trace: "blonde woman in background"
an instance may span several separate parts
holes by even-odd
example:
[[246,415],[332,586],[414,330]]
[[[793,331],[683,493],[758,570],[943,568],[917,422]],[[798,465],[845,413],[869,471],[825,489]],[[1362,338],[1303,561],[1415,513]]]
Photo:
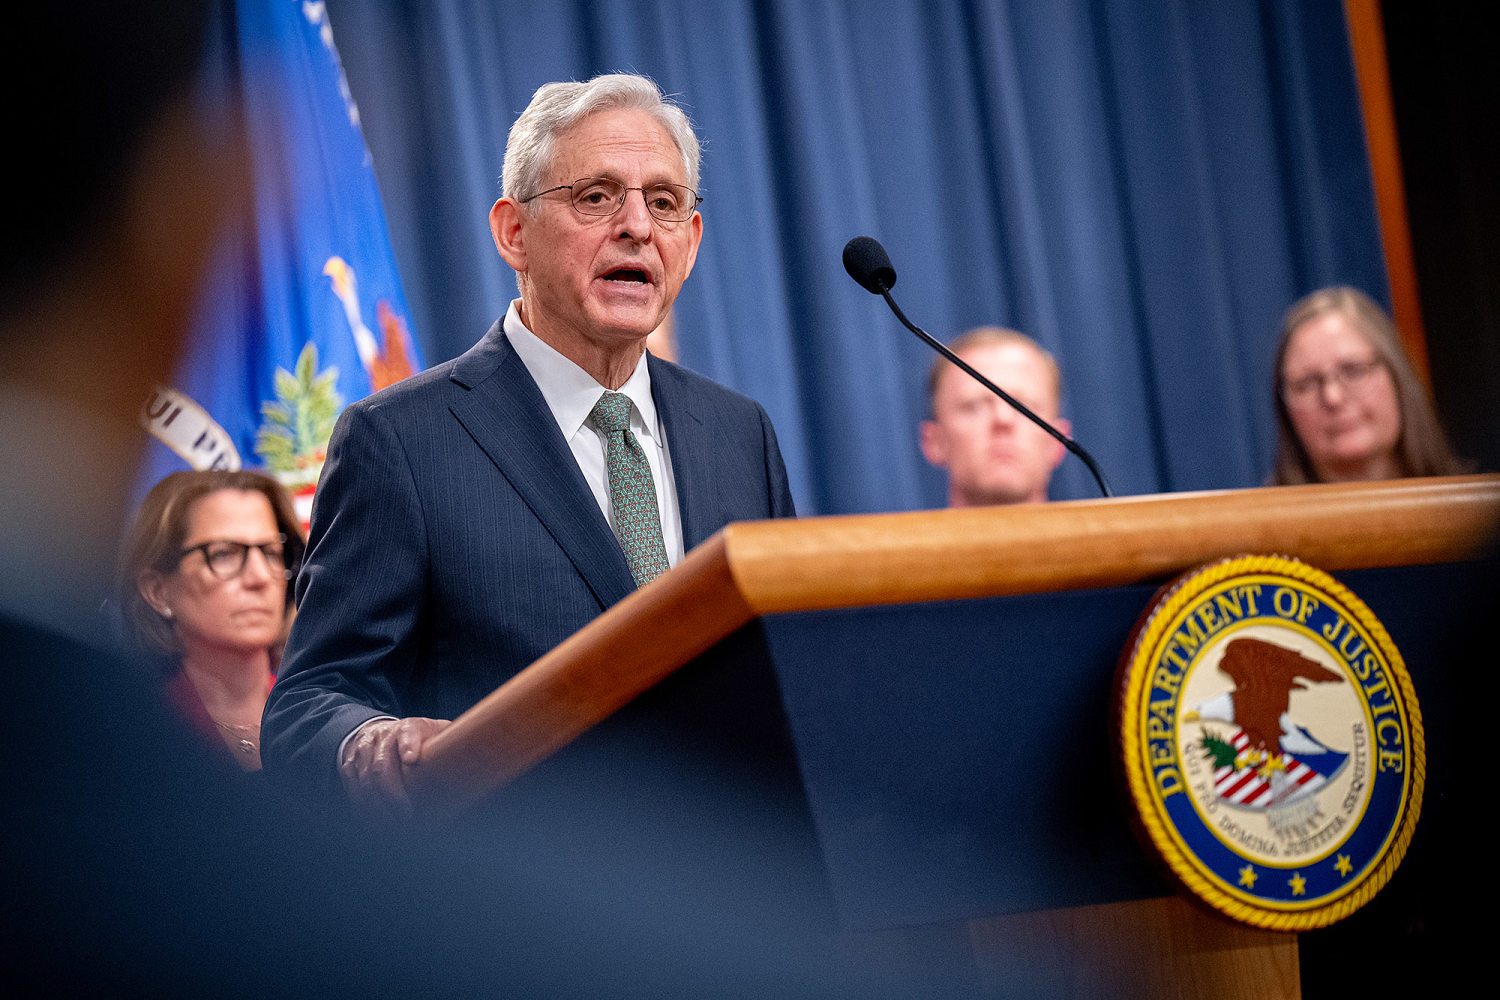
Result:
[[1353,287],[1331,287],[1314,292],[1295,302],[1283,318],[1275,365],[1278,444],[1271,485],[1353,481],[1461,474],[1471,469],[1453,453],[1437,417],[1430,395],[1404,355],[1393,322],[1373,300]]

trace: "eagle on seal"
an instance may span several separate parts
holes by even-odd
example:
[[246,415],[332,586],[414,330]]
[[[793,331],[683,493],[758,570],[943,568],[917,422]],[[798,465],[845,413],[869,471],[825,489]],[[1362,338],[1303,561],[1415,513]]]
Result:
[[1230,641],[1218,666],[1234,683],[1234,690],[1225,696],[1230,700],[1227,713],[1215,712],[1220,706],[1211,702],[1200,707],[1199,714],[1206,717],[1219,717],[1231,721],[1245,733],[1250,747],[1273,753],[1281,753],[1283,736],[1296,733],[1287,716],[1292,690],[1307,690],[1310,683],[1344,682],[1341,675],[1296,651],[1259,639],[1243,637]]

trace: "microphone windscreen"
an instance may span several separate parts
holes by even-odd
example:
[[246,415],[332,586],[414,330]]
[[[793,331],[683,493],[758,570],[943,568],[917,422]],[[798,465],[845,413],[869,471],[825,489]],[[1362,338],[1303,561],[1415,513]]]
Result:
[[879,242],[869,236],[857,236],[849,241],[843,251],[843,263],[850,276],[865,289],[876,295],[892,288],[896,281],[896,274],[885,250]]

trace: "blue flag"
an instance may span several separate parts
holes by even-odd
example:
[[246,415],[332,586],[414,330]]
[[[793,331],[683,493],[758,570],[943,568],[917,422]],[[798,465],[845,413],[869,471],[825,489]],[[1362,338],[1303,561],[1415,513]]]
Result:
[[142,421],[151,436],[140,492],[171,471],[186,468],[257,468],[271,473],[291,490],[305,525],[333,423],[342,407],[421,368],[407,322],[407,312],[373,168],[323,4],[291,0],[233,0],[223,6],[234,28],[218,34],[231,42],[209,62],[214,74],[235,73],[253,156],[255,215],[252,232],[236,234],[222,249],[197,325],[171,386],[161,386],[143,406]]

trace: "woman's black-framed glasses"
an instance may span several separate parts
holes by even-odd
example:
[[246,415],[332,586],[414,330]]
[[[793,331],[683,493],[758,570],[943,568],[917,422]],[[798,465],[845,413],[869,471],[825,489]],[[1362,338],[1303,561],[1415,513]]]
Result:
[[684,222],[690,219],[703,199],[690,188],[679,184],[662,183],[646,187],[630,187],[610,178],[582,178],[571,184],[557,186],[520,199],[521,204],[560,190],[571,190],[570,201],[574,210],[585,216],[598,217],[613,216],[623,205],[629,191],[641,191],[648,211],[655,219],[666,222]]
[[238,577],[245,569],[248,562],[248,554],[251,549],[258,549],[272,573],[280,572],[287,581],[294,575],[294,567],[288,564],[286,534],[280,534],[277,541],[256,544],[225,540],[215,540],[184,548],[179,554],[179,561],[186,558],[193,552],[201,552],[208,569],[217,579],[226,580]]

